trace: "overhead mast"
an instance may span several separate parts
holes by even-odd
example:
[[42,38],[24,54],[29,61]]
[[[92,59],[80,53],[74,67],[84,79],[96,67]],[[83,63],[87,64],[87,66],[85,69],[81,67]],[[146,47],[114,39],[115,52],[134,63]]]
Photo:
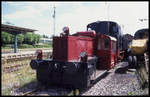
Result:
[[107,17],[107,21],[109,21],[109,5],[107,1],[105,3],[106,7]]
[[55,14],[55,8],[56,8],[54,4],[54,8],[53,6],[54,10],[53,17],[53,38],[55,35],[55,16],[56,12]]
[[[107,21],[109,21],[109,4],[106,2],[108,1],[105,2],[106,8]],[[108,34],[109,32],[109,22],[107,23],[108,25]]]

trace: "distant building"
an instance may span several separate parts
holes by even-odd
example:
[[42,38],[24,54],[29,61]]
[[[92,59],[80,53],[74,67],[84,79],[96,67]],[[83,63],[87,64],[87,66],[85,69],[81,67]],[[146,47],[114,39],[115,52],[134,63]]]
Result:
[[53,39],[45,38],[41,38],[40,41],[40,43],[44,43],[42,44],[46,43],[50,43],[52,40]]

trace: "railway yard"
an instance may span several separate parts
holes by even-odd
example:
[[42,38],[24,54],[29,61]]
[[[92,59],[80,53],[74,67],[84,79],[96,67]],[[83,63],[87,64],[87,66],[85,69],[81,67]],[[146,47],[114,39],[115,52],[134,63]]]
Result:
[[[6,61],[2,64],[2,95],[26,95],[28,96],[33,95],[37,96],[41,95],[48,96],[55,95],[53,96],[64,95],[89,95],[148,95],[149,93],[149,88],[143,89],[140,86],[139,82],[137,78],[136,71],[135,69],[131,69],[127,68],[128,64],[127,62],[121,62],[117,64],[117,65],[102,76],[94,83],[93,82],[92,86],[87,89],[81,90],[77,90],[73,92],[73,90],[71,89],[67,89],[60,87],[54,86],[50,86],[46,87],[40,84],[36,81],[36,73],[34,70],[33,71],[29,65],[30,60],[35,58],[35,56],[33,57],[31,57],[32,53],[29,57],[29,53],[28,56],[26,54],[26,58],[25,57],[25,55],[22,59],[27,59],[23,61],[17,57],[16,59],[13,57],[11,57],[15,59],[10,59]],[[48,58],[46,57],[50,55],[45,55],[45,58]],[[17,61],[12,61],[15,60]],[[7,61],[7,66],[6,64]]]
[[68,2],[64,3],[60,2],[39,2],[29,2],[2,2],[2,10],[1,37],[2,44],[1,51],[1,90],[2,96],[149,96],[149,33],[148,20],[149,22],[148,13],[148,2],[106,2],[108,1],[100,2]]

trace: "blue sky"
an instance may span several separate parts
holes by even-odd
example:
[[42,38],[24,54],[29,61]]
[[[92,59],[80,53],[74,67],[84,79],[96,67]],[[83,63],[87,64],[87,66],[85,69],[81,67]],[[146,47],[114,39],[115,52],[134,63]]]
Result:
[[17,2],[9,2],[11,1],[4,2],[3,0],[2,5],[2,23],[4,23],[8,21],[17,26],[19,26],[39,30],[35,33],[42,34],[40,35],[45,34],[49,36],[53,35],[53,17],[52,19],[53,11],[53,7],[55,4],[56,8],[56,33],[54,34],[58,35],[62,32],[62,28],[65,26],[69,26],[70,30],[72,34],[78,31],[85,31],[86,29],[86,25],[89,23],[94,22],[98,20],[108,20],[115,21],[119,24],[121,25],[124,34],[128,33],[134,35],[135,31],[136,31],[141,28],[148,28],[148,21],[140,22],[139,20],[140,18],[144,18],[149,19],[148,16],[148,2],[96,2],[23,2],[25,1],[20,2],[16,1]]

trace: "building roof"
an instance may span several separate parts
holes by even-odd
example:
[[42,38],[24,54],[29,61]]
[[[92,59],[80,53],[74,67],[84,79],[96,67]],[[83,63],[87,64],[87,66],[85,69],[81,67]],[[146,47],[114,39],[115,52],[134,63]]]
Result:
[[14,26],[11,25],[1,24],[1,31],[5,31],[10,33],[13,34],[17,34],[21,33],[32,32],[37,31],[37,30],[26,28]]

